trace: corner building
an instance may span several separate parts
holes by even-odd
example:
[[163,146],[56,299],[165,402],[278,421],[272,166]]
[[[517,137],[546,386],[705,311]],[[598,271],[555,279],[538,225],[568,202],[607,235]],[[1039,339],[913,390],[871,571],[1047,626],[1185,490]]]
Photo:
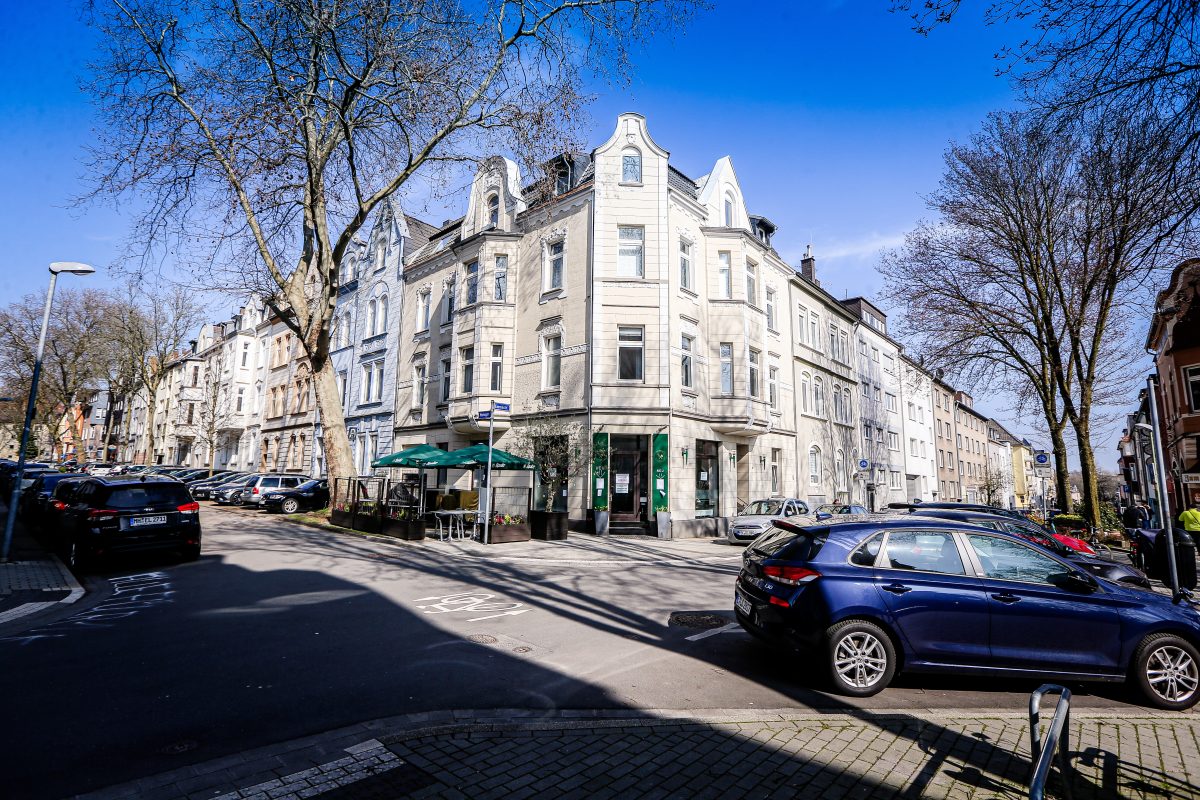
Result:
[[[497,447],[504,448],[512,426],[536,417],[560,417],[589,431],[597,457],[591,469],[566,482],[554,502],[581,525],[591,509],[608,504],[612,531],[652,531],[667,511],[673,537],[712,534],[742,503],[770,495],[809,496],[809,475],[798,476],[790,283],[796,273],[770,245],[775,229],[767,218],[749,214],[732,163],[722,157],[708,174],[694,180],[669,164],[669,154],[651,138],[641,115],[623,114],[611,137],[588,155],[565,155],[551,163],[548,180],[525,186],[515,164],[499,157],[483,162],[474,179],[464,216],[431,233],[430,242],[405,260],[396,406],[395,450],[423,441],[453,449],[487,440],[488,423],[479,416],[494,401],[511,404],[511,414],[496,416]],[[836,496],[835,481],[829,478],[829,496]]]

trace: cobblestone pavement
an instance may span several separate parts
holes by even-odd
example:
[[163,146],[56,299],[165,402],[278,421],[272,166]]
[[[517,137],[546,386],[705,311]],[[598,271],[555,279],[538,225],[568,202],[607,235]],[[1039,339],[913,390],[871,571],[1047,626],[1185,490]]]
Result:
[[[9,561],[0,564],[0,625],[46,609],[60,603],[74,603],[83,595],[84,590],[60,560],[48,552],[23,530],[22,526],[16,525]],[[6,512],[4,506],[0,503],[0,521]]]
[[[369,723],[325,736],[235,756],[86,795],[87,800],[184,798],[366,800],[402,798],[894,798],[1024,798],[1029,767],[1028,719],[1022,714],[911,713],[833,714],[728,710],[701,716],[664,712],[566,712],[533,718],[526,712],[450,712]],[[1073,798],[1200,798],[1200,717],[1139,710],[1135,713],[1074,713],[1070,721]],[[1052,776],[1049,796],[1064,796],[1061,775]]]

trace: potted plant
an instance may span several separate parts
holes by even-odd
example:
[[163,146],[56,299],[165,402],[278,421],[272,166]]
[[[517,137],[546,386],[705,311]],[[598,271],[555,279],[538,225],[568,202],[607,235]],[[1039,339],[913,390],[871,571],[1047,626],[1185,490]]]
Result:
[[527,519],[519,515],[501,514],[493,514],[489,531],[489,544],[528,541],[531,537],[530,525]]
[[567,538],[569,515],[566,510],[554,511],[555,500],[565,495],[571,479],[585,474],[591,467],[591,447],[590,436],[581,425],[564,421],[556,417],[536,417],[513,429],[514,452],[533,462],[535,469],[535,479],[540,490],[539,507],[531,510],[529,516],[530,533],[533,538],[547,540],[563,540]]
[[354,507],[354,501],[352,495],[352,482],[348,479],[337,479],[334,484],[334,490],[330,510],[330,522],[335,525],[347,528],[353,527]]
[[419,541],[425,538],[426,531],[425,522],[414,507],[398,506],[389,506],[382,522],[382,533],[401,539],[409,541]]

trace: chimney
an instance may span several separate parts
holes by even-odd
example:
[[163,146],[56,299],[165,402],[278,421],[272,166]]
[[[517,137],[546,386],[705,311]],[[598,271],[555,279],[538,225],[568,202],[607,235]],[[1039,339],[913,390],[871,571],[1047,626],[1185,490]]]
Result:
[[190,349],[192,353],[195,353],[197,349],[197,340],[189,340]]
[[801,261],[801,267],[800,271],[803,277],[820,287],[820,283],[815,276],[815,259],[812,253],[812,245],[809,244]]

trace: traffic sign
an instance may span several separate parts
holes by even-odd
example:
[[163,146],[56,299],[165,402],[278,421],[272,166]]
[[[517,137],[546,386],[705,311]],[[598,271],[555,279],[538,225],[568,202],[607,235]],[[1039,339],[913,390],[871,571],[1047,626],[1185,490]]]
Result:
[[491,419],[491,411],[480,411],[478,414],[478,419],[483,420],[487,420]]
[[499,411],[510,411],[510,404],[506,403],[493,403],[494,410]]
[[1034,456],[1035,463],[1040,466],[1049,466],[1050,462],[1050,457],[1048,453],[1040,452]]
[[860,459],[858,462],[858,466],[860,470],[864,470],[868,468],[870,464],[867,459]]

